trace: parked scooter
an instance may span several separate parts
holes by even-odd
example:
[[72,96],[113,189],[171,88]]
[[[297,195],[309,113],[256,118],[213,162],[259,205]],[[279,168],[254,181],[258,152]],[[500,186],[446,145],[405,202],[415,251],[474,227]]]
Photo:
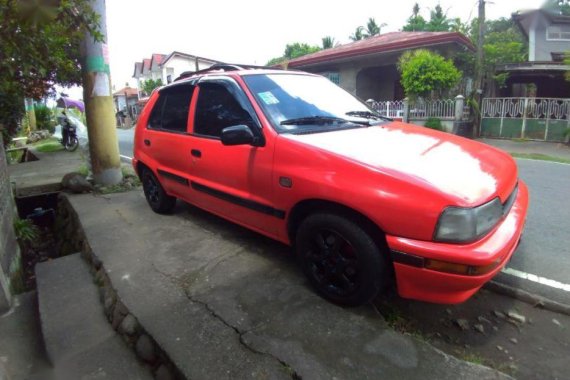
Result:
[[79,141],[77,135],[77,128],[75,124],[69,119],[64,110],[60,121],[62,129],[62,138],[60,141],[63,146],[64,146],[65,150],[72,152],[76,150],[79,145]]

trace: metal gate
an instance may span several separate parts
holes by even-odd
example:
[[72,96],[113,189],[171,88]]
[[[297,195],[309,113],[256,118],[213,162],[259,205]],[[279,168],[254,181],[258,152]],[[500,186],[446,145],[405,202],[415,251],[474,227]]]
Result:
[[482,103],[481,114],[482,115],[480,137],[509,138],[519,138],[536,140],[564,142],[565,134],[570,127],[570,99],[540,98],[485,98]]

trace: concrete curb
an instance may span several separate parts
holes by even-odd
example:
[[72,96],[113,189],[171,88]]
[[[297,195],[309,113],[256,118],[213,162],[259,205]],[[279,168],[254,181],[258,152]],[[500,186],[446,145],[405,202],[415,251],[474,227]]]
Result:
[[125,342],[134,352],[140,362],[148,366],[156,379],[181,379],[185,378],[167,354],[145,329],[138,320],[123,303],[119,294],[113,285],[102,263],[91,248],[86,238],[80,219],[66,196],[59,196],[58,215],[61,232],[64,236],[64,240],[69,242],[73,241],[78,246],[81,257],[88,265],[94,282],[98,289],[102,310],[111,327],[122,337]]
[[508,296],[529,304],[536,307],[540,307],[547,310],[570,316],[570,305],[563,304],[535,294],[519,289],[517,289],[511,286],[499,283],[495,281],[491,281],[485,285],[484,288],[493,292]]

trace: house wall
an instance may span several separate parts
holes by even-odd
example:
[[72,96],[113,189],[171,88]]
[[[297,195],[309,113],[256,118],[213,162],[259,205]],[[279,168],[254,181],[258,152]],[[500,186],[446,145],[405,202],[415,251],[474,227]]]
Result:
[[[172,80],[176,79],[179,76],[184,72],[189,71],[196,71],[196,64],[194,58],[184,57],[175,55],[169,59],[164,66],[162,66],[161,76],[163,83],[167,83],[167,76],[171,75]],[[213,65],[212,63],[198,59],[198,70],[205,69]]]
[[547,37],[547,28],[551,25],[564,25],[567,29],[569,24],[550,24],[548,20],[541,15],[534,22],[529,31],[529,61],[552,61],[551,52],[565,52],[570,50],[570,41],[548,40]]
[[[395,65],[387,65],[385,66],[373,67],[360,70],[356,78],[357,90],[356,94],[360,99],[365,100],[372,99],[377,101],[380,100],[401,100],[396,98],[395,90],[400,78],[400,76]],[[402,98],[402,96],[398,96],[398,98]]]
[[[395,51],[376,55],[354,58],[350,61],[332,64],[320,64],[308,67],[298,67],[299,69],[327,76],[331,73],[338,73],[340,79],[338,84],[344,89],[363,100],[373,99],[377,101],[394,100],[402,100],[405,96],[400,84],[399,85],[400,76],[396,65],[403,51]],[[430,47],[429,50],[437,52],[447,58],[452,57],[458,50],[452,46],[446,45]]]

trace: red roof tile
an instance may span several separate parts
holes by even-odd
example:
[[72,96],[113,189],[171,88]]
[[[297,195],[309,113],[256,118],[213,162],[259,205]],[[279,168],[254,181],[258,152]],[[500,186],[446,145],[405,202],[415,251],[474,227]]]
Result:
[[328,62],[363,55],[423,47],[444,43],[457,43],[463,45],[469,49],[475,50],[469,39],[462,34],[457,32],[390,32],[350,43],[303,56],[289,61],[288,67],[301,67],[307,65]]
[[166,56],[165,54],[158,54],[154,53],[151,58],[150,67],[152,67],[154,63],[159,66]]
[[113,93],[113,96],[124,96],[126,91],[128,97],[134,97],[138,96],[138,90],[135,88],[127,87],[125,87]]

